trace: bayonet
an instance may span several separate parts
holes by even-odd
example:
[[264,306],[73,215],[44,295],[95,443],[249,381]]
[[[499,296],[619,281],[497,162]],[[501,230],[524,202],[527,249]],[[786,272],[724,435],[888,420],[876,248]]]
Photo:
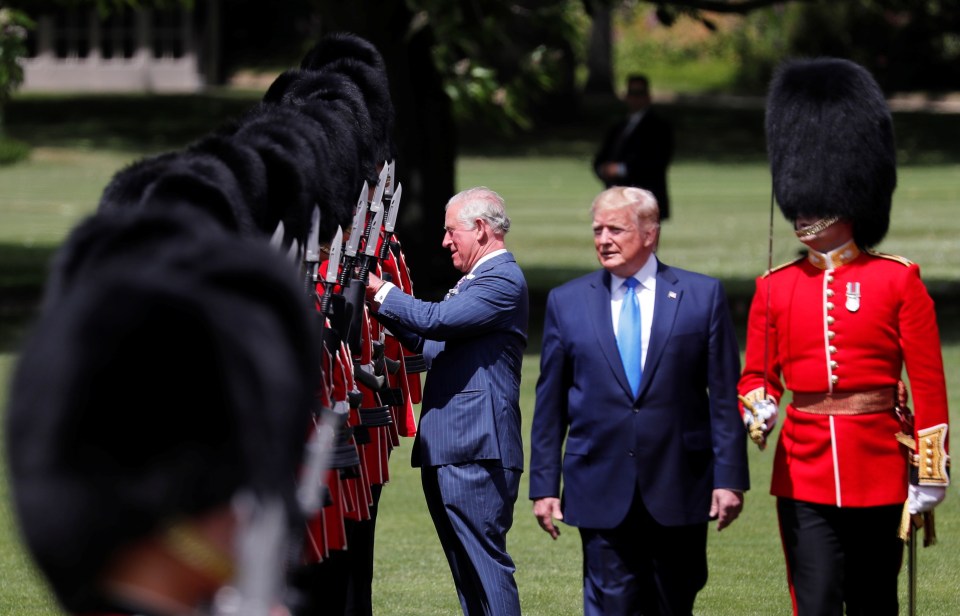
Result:
[[385,200],[388,201],[392,198],[395,192],[396,181],[395,168],[395,160],[390,161],[385,163],[384,167],[387,169],[387,178],[385,190]]
[[305,290],[308,297],[314,297],[316,292],[316,284],[318,280],[318,270],[320,259],[320,254],[319,231],[321,214],[319,207],[315,205],[311,215],[311,222],[304,248]]
[[[386,173],[386,168],[383,168],[379,176],[372,199],[369,202],[368,213],[375,215],[382,212],[384,208],[383,200],[384,190],[387,178]],[[373,218],[369,218],[363,232],[364,244],[364,250],[369,254],[369,249],[367,245],[369,243],[369,239],[375,235],[379,235],[379,226],[375,226]],[[382,214],[379,219],[382,221]]]
[[320,312],[325,317],[330,316],[329,311],[331,298],[337,281],[342,249],[343,235],[342,228],[338,227],[336,233],[330,246],[327,268],[324,279],[324,292],[320,302]]
[[369,231],[365,241],[364,256],[359,275],[359,279],[364,286],[367,286],[369,271],[378,256],[378,240],[384,216],[384,208],[380,207],[373,216]]
[[291,244],[287,253],[287,257],[291,262],[295,263],[299,263],[300,259],[300,252],[298,240],[294,239]]
[[387,184],[389,180],[387,167],[385,166],[379,175],[375,191],[371,203],[370,211],[374,212],[381,208]]
[[370,232],[366,239],[364,254],[371,259],[376,258],[377,252],[379,232],[383,224],[384,212],[383,208],[380,208],[374,215],[370,228]]
[[336,283],[337,279],[338,268],[340,264],[342,248],[343,248],[343,229],[338,227],[329,249],[329,253],[328,266],[325,277],[324,282],[331,287]]
[[355,258],[359,251],[359,246],[363,233],[363,229],[368,209],[367,195],[369,191],[368,183],[365,181],[359,198],[351,228],[350,236],[345,245],[345,256],[351,258]]
[[285,233],[283,221],[280,220],[270,240],[270,245],[279,252],[283,251],[282,250],[282,245]]
[[378,257],[382,260],[386,259],[395,229],[396,222],[402,195],[402,185],[398,185],[395,192],[392,197],[389,209],[387,213],[384,225],[384,235]]
[[397,218],[397,214],[402,193],[402,186],[397,186],[396,190],[391,197],[391,204],[384,223],[384,229],[386,233],[393,234]]
[[350,235],[344,247],[343,266],[338,281],[342,288],[346,288],[348,279],[350,278],[358,255],[360,243],[363,233],[364,225],[368,208],[367,195],[369,191],[367,182],[364,182],[362,190],[358,200],[351,228]]

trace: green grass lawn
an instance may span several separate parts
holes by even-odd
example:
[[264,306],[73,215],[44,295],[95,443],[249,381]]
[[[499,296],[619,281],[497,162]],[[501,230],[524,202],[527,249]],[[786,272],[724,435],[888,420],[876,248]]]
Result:
[[[755,277],[766,268],[770,198],[769,175],[762,161],[731,162],[719,154],[715,160],[685,159],[673,166],[670,177],[674,216],[664,224],[660,256],[666,263],[720,276],[736,299],[735,311],[740,327]],[[587,207],[599,188],[583,155],[488,157],[472,154],[459,160],[458,186],[488,185],[504,195],[514,224],[506,241],[529,277],[535,314],[541,310],[545,291],[571,277],[596,268]],[[55,144],[35,150],[30,161],[0,171],[0,285],[15,290],[26,270],[36,272],[73,225],[94,208],[100,192],[114,171],[143,152],[127,149],[79,149]],[[933,166],[902,166],[890,234],[880,248],[918,261],[939,303],[953,420],[960,408],[960,307],[957,300],[960,218],[953,210],[960,201],[960,164],[946,163]],[[393,452],[391,482],[384,490],[379,520],[374,598],[376,614],[393,615],[459,614],[455,592],[421,495],[418,474],[409,467],[410,439]],[[767,493],[772,453],[750,450],[753,488],[748,494],[744,514],[729,530],[709,536],[710,581],[698,600],[699,615],[786,615],[790,609],[772,499]],[[531,513],[524,482],[508,544],[518,566],[517,576],[524,614],[550,616],[580,613],[580,560],[578,532],[567,526],[555,543],[539,529]],[[950,616],[960,613],[960,494],[952,487],[950,497],[938,511],[939,545],[920,551],[920,614]],[[57,612],[18,543],[4,481],[0,478],[0,615],[49,616]],[[539,332],[535,315],[523,375],[522,406],[526,427],[532,415],[538,366]],[[777,210],[775,217],[774,264],[792,259],[799,246]],[[6,382],[16,358],[12,349],[0,356],[0,401],[7,399]],[[901,595],[906,602],[905,575]]]

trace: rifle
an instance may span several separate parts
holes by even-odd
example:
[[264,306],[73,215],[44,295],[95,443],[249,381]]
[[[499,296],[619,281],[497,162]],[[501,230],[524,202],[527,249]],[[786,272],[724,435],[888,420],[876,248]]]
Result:
[[[361,195],[351,233],[345,253],[345,272],[341,272],[341,285],[344,289],[348,304],[351,308],[347,340],[353,355],[359,355],[361,351],[361,321],[366,288],[370,269],[376,260],[377,252],[377,244],[383,219],[384,211],[382,200],[387,179],[387,167],[381,171],[372,200],[366,201],[369,190],[368,184],[364,182],[364,191]],[[360,247],[361,241],[363,245],[362,251]],[[355,271],[359,265],[359,272]],[[359,233],[362,226],[363,232]]]
[[347,340],[352,353],[359,353],[360,320],[363,308],[363,301],[365,290],[360,283],[355,284],[353,275],[359,259],[361,240],[369,206],[367,195],[369,191],[368,184],[364,182],[355,212],[350,234],[345,244],[338,281],[346,300],[347,309],[345,316],[346,327],[343,333],[343,339]]

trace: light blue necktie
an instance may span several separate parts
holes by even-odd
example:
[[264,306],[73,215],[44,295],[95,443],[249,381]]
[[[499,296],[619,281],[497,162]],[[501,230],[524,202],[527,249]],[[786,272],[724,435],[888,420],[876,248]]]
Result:
[[633,277],[626,279],[624,283],[625,292],[620,311],[617,338],[618,345],[626,374],[635,396],[638,392],[642,373],[641,360],[641,318],[638,299],[635,288],[640,283]]

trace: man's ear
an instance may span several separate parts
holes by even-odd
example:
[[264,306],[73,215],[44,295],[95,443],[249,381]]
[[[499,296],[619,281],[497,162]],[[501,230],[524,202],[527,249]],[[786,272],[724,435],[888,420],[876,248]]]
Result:
[[659,228],[655,226],[650,226],[645,230],[645,235],[644,242],[645,246],[651,246],[655,247],[658,243],[659,235]]
[[484,219],[478,217],[474,219],[475,229],[478,233],[478,240],[482,239],[486,237],[490,236],[490,228]]

